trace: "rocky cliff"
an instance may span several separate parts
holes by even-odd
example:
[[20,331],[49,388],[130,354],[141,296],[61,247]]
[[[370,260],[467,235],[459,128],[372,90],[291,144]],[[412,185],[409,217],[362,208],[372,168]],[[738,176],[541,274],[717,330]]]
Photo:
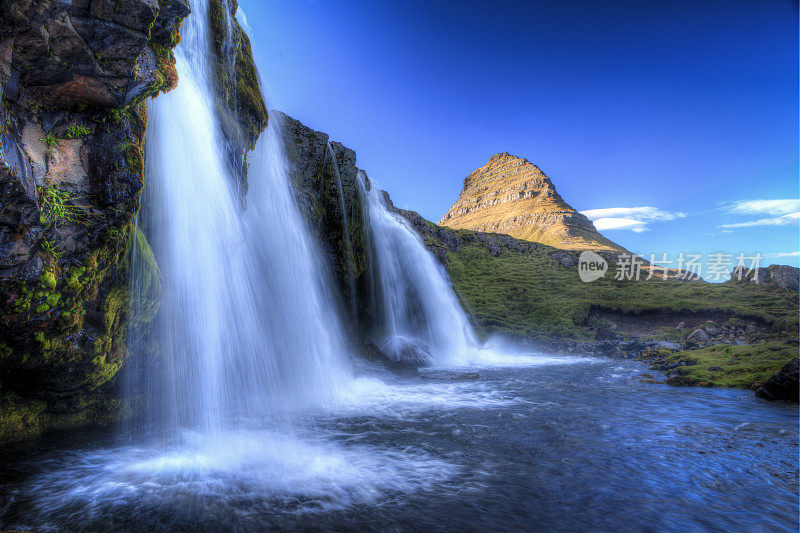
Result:
[[[32,437],[48,429],[72,427],[119,416],[123,407],[109,392],[111,383],[127,357],[126,334],[130,320],[151,321],[158,306],[159,274],[146,240],[134,224],[143,185],[143,141],[148,118],[144,99],[172,89],[178,81],[171,49],[180,41],[179,26],[189,12],[188,0],[90,0],[56,1],[4,0],[0,17],[0,134],[2,141],[0,168],[0,441]],[[136,292],[138,316],[130,316],[129,253],[133,249],[145,274]]]
[[272,110],[269,116],[280,123],[291,177],[299,203],[309,225],[318,238],[325,252],[341,290],[341,300],[352,321],[360,328],[365,325],[357,322],[370,320],[364,313],[355,313],[356,309],[364,310],[367,287],[367,259],[368,255],[362,199],[358,192],[357,177],[361,170],[356,167],[356,153],[351,149],[331,140],[327,134],[311,129],[298,121],[278,111]]
[[550,179],[538,167],[527,160],[504,152],[492,156],[484,166],[471,173],[465,180],[458,200],[442,218],[438,224],[455,229],[468,229],[483,232],[507,234],[517,238],[546,244],[564,249],[590,249],[600,251],[626,251],[622,247],[607,239],[598,232],[590,220],[567,204],[558,193]]
[[254,147],[260,135],[267,126],[268,114],[252,55],[250,40],[235,18],[239,3],[235,0],[210,0],[209,4],[212,39],[216,60],[214,66],[217,115],[221,120],[221,125],[226,143],[228,161],[233,174],[239,178],[238,186],[242,202],[245,203],[248,186],[247,177],[247,155]]

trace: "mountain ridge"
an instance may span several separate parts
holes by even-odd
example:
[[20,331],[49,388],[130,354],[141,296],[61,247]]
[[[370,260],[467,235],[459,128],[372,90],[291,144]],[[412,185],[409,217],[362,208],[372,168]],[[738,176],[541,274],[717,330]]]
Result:
[[456,202],[439,221],[439,225],[453,228],[505,234],[521,239],[546,244],[564,249],[627,252],[625,248],[604,237],[588,218],[570,206],[559,194],[550,178],[536,165],[525,158],[502,152],[491,156],[486,164],[469,174],[464,180],[462,189]]

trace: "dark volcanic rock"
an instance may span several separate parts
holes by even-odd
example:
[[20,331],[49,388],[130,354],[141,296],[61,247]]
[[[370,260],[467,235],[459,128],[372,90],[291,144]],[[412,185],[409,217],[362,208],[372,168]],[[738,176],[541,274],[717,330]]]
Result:
[[391,372],[397,375],[407,377],[419,377],[418,365],[400,360],[396,360],[391,357],[373,342],[369,341],[362,341],[361,346],[361,354],[367,359],[373,362],[381,365]]
[[760,387],[755,391],[756,395],[767,400],[774,401],[779,400],[784,401],[788,401],[797,403],[800,392],[798,386],[798,373],[799,363],[798,358],[794,358],[788,363],[775,375],[768,380]]
[[357,325],[360,330],[366,329],[375,311],[369,304],[370,282],[367,269],[369,251],[365,233],[367,229],[364,208],[357,180],[360,171],[356,166],[356,152],[337,142],[331,142],[327,134],[313,130],[294,119],[276,110],[270,110],[271,119],[279,122],[289,165],[289,172],[303,214],[329,257],[327,264],[331,265],[340,287],[341,297],[348,310],[352,310],[350,298],[356,298],[362,311],[358,317],[364,322]]

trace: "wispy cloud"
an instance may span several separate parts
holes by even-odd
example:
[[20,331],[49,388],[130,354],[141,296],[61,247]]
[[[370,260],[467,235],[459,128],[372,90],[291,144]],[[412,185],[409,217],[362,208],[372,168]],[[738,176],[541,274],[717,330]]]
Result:
[[780,252],[770,253],[764,254],[765,257],[770,258],[781,258],[796,257],[800,257],[800,251],[796,251],[792,252]]
[[593,209],[580,211],[592,221],[598,230],[628,230],[636,232],[643,232],[649,230],[648,224],[655,222],[663,222],[685,217],[687,213],[666,211],[655,207],[647,206],[640,207],[620,207]]
[[721,229],[729,231],[733,229],[740,228],[766,226],[782,226],[796,223],[800,218],[800,199],[756,199],[739,201],[723,204],[723,208],[731,215],[761,215],[758,219],[741,222],[728,223],[719,225]]
[[755,200],[749,200],[733,202],[726,205],[730,213],[741,214],[785,215],[800,212],[800,199],[757,199]]
[[737,223],[723,224],[718,227],[728,229],[761,226],[781,226],[796,223],[800,218],[800,212],[796,212],[776,217],[765,218],[749,221]]

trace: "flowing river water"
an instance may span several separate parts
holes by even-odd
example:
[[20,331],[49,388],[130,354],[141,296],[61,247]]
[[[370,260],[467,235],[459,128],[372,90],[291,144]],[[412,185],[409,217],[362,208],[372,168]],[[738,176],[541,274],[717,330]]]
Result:
[[476,366],[426,371],[421,378],[398,378],[365,370],[342,401],[306,414],[305,423],[288,436],[266,429],[228,435],[229,445],[209,444],[200,433],[183,434],[180,448],[145,441],[133,443],[109,431],[58,435],[8,451],[0,468],[0,524],[7,528],[38,530],[111,530],[230,531],[281,530],[393,531],[647,530],[714,531],[796,531],[798,520],[798,418],[796,406],[765,403],[744,390],[680,388],[641,382],[642,366],[630,361],[517,355]]

